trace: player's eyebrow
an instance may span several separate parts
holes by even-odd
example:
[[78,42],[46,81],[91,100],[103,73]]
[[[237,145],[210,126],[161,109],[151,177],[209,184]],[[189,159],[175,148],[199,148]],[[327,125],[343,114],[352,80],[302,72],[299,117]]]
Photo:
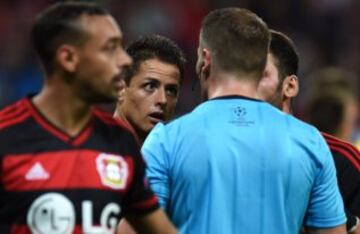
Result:
[[159,84],[159,80],[156,78],[154,78],[150,76],[145,76],[147,77],[144,77],[143,81],[146,82],[150,82],[148,81],[154,82],[158,82]]
[[114,37],[110,37],[107,41],[107,43],[117,43],[122,44],[122,38],[119,36],[112,36]]

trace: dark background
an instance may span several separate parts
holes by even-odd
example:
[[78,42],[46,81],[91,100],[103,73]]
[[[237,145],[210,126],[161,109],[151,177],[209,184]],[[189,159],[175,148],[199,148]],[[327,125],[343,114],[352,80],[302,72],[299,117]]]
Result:
[[[265,20],[271,28],[285,32],[294,40],[299,52],[301,61],[299,77],[302,91],[295,102],[295,112],[301,116],[305,89],[308,82],[306,78],[313,71],[328,66],[339,66],[354,72],[359,80],[360,68],[360,0],[354,0],[229,0],[180,0],[176,1],[166,0],[110,0],[101,2],[109,9],[119,22],[125,36],[125,42],[135,39],[141,35],[155,33],[167,36],[177,42],[184,51],[189,61],[187,67],[186,76],[180,96],[177,113],[182,114],[192,109],[199,101],[197,88],[192,89],[196,77],[194,71],[200,23],[203,17],[212,9],[231,6],[244,7],[253,11]],[[35,15],[55,1],[47,0],[0,0],[0,108],[15,101],[29,93],[38,91],[41,86],[42,80],[41,70],[34,55],[29,38],[29,32]]]

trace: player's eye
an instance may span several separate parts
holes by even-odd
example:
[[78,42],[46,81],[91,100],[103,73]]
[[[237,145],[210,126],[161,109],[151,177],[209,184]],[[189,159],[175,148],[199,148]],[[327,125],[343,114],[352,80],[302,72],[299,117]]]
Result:
[[107,44],[104,49],[106,49],[104,50],[108,52],[112,52],[116,51],[117,48],[119,48],[119,44],[115,42],[111,42]]
[[143,89],[148,92],[152,92],[157,88],[157,84],[154,82],[148,82],[143,85]]
[[170,96],[176,97],[178,93],[178,87],[174,87],[176,86],[172,87],[167,87],[166,90],[166,94]]

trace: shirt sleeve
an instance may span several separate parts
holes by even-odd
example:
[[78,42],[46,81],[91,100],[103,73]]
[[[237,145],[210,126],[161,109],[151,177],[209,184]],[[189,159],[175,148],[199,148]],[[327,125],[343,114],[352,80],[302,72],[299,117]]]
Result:
[[137,154],[133,156],[134,168],[134,174],[132,182],[123,202],[124,213],[127,214],[145,215],[154,211],[158,209],[159,207],[158,201],[156,197],[151,190],[148,184],[147,180],[145,176],[145,164],[141,154],[137,146]]
[[323,138],[319,134],[318,155],[320,162],[317,166],[317,171],[316,176],[311,193],[308,209],[305,217],[304,224],[306,226],[320,228],[328,228],[338,226],[346,222],[346,218],[344,210],[343,201],[338,188],[335,168],[333,158]]
[[356,225],[356,216],[360,218],[360,189],[359,191],[360,177],[359,166],[360,152],[355,148],[349,144],[335,141],[328,140],[327,141],[334,159],[337,174],[339,189],[341,194],[344,201],[345,211],[347,219],[347,230],[349,230]]
[[165,144],[166,137],[163,124],[158,124],[151,132],[145,141],[142,147],[142,153],[147,164],[146,174],[151,187],[154,192],[158,198],[161,207],[166,210],[168,203],[170,195],[170,182],[169,173],[168,153],[165,148]]

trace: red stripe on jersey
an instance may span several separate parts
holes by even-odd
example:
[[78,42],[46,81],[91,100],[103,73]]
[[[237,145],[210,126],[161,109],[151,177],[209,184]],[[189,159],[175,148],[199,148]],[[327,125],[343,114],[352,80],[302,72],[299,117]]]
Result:
[[143,201],[129,205],[129,208],[136,208],[134,209],[143,208],[148,208],[154,205],[158,202],[158,200],[156,196],[154,196],[150,198],[144,201]]
[[4,129],[5,128],[19,123],[24,121],[25,120],[29,117],[30,117],[30,113],[29,112],[25,112],[20,115],[16,117],[11,119],[4,122],[1,122],[0,125],[0,129]]
[[332,136],[327,134],[323,134],[323,135],[325,139],[329,146],[330,145],[335,145],[339,147],[341,147],[351,152],[353,156],[354,157],[358,160],[360,160],[360,151],[354,146],[349,143],[346,142]]
[[140,139],[134,128],[130,125],[130,123],[123,121],[125,120],[120,119],[116,119],[116,122],[120,125],[127,129],[134,137],[136,141],[140,148],[142,144],[141,145]]
[[51,133],[60,139],[66,142],[70,141],[70,137],[58,129],[57,129],[45,119],[44,118],[35,108],[30,101],[31,100],[26,100],[26,104],[35,120],[37,121],[39,125],[43,127],[43,128]]
[[71,137],[60,129],[55,126],[46,119],[47,118],[41,115],[41,114],[36,108],[27,98],[25,103],[30,111],[31,114],[38,124],[47,131],[49,132],[58,138],[63,141],[71,144],[77,146],[81,144],[87,140],[92,130],[92,120],[89,120],[89,121],[82,131],[75,137]]
[[12,225],[11,230],[11,234],[30,234],[32,233],[30,229],[27,225],[14,225],[16,224]]
[[337,152],[349,159],[354,166],[360,171],[360,163],[355,159],[357,158],[353,158],[355,157],[347,151],[340,147],[333,145],[329,145],[330,150]]
[[360,170],[360,153],[357,148],[356,148],[350,144],[335,137],[331,135],[324,133],[322,133],[325,139],[331,150],[336,152],[342,155],[348,159],[349,159],[353,166]]
[[16,117],[18,116],[26,111],[28,111],[23,107],[25,106],[19,106],[6,113],[2,114],[0,114],[0,122],[6,122],[6,121]]
[[76,146],[80,145],[86,141],[90,135],[92,131],[92,125],[90,121],[89,123],[85,129],[75,138],[74,139],[72,142],[72,144]]
[[28,191],[54,189],[94,189],[113,190],[121,192],[125,192],[132,181],[134,170],[133,159],[129,156],[123,156],[110,154],[89,150],[71,150],[66,151],[16,155],[5,155],[3,159],[2,168],[2,179],[5,190],[10,191]]
[[0,116],[6,115],[16,110],[16,109],[24,106],[24,99],[20,99],[22,100],[18,101],[15,103],[6,107],[1,110],[0,111]]
[[7,114],[8,115],[0,116],[0,122],[1,124],[5,123],[10,120],[10,121],[15,118],[25,113],[26,111],[27,113],[27,110],[23,108],[18,108],[20,109],[17,109],[12,112]]
[[349,146],[349,145],[341,143],[342,142],[336,142],[338,141],[333,142],[330,140],[326,142],[329,144],[327,145],[332,145],[342,148],[347,151],[349,152],[349,154],[360,163],[360,152],[356,149],[358,148],[352,147]]
[[[31,229],[30,230],[29,226],[25,225],[13,224],[11,228],[11,234],[32,234]],[[83,234],[83,233],[82,229],[80,225],[75,225],[74,230],[73,229],[71,233],[74,234]],[[52,230],[55,231],[60,231],[58,230]],[[70,229],[69,231],[71,231]]]

